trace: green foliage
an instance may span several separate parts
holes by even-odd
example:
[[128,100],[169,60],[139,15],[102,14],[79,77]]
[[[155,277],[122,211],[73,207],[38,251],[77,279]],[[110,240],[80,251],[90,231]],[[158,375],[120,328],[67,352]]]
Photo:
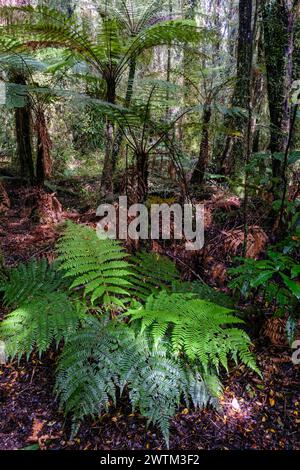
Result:
[[[261,260],[245,259],[240,266],[230,269],[229,272],[232,278],[230,285],[231,288],[240,290],[241,294],[246,297],[256,289],[262,289],[264,292],[264,296],[268,302],[275,300],[281,307],[288,306],[291,301],[300,301],[300,287],[296,280],[300,273],[300,264],[296,262],[290,257],[282,253],[269,250],[267,254],[267,260]],[[275,291],[277,296],[274,297]]]
[[133,410],[138,409],[151,423],[159,425],[167,442],[169,438],[169,420],[175,414],[182,397],[192,400],[195,406],[205,406],[209,401],[211,396],[201,376],[173,357],[168,356],[166,348],[161,342],[155,349],[151,349],[145,336],[141,335],[135,337],[133,330],[127,325],[114,321],[105,322],[91,319],[84,328],[70,337],[62,353],[58,366],[56,385],[56,391],[60,399],[60,403],[65,412],[73,414],[74,422],[73,429],[75,432],[78,424],[87,415],[97,416],[102,409],[110,407],[111,401],[115,404],[117,391],[122,394],[126,386],[129,391],[129,395]]
[[0,324],[0,337],[5,343],[7,357],[13,358],[16,356],[20,359],[24,353],[28,359],[33,350],[37,350],[40,355],[48,349],[54,341],[57,347],[60,342],[78,327],[80,319],[83,318],[83,309],[78,305],[72,304],[66,295],[61,292],[51,292],[42,294],[40,291],[40,295],[26,301],[17,309],[9,314]]
[[[71,289],[76,288],[80,288],[84,289],[84,295],[90,297],[92,304],[97,300],[102,302],[103,306],[107,307],[113,304],[123,308],[125,301],[130,299],[129,289],[132,285],[128,279],[131,274],[129,262],[126,259],[127,255],[120,242],[106,238],[100,239],[95,231],[85,226],[68,223],[66,230],[58,245],[59,259],[61,263],[60,269],[64,272],[64,277],[72,279]],[[123,299],[117,297],[122,295]]]
[[297,318],[299,317],[300,291],[299,277],[300,273],[300,264],[286,254],[269,250],[267,254],[267,259],[263,260],[243,259],[243,264],[229,270],[231,277],[231,281],[229,285],[232,289],[239,290],[242,296],[246,298],[253,297],[254,301],[260,296],[260,301],[264,302],[266,306],[271,307],[276,316],[282,316],[289,315],[286,331],[287,337],[290,344],[292,343],[296,333],[297,325]]
[[[109,408],[124,391],[128,392],[133,411],[138,409],[148,422],[159,425],[167,444],[169,440],[169,422],[182,400],[196,407],[201,407],[214,402],[221,389],[218,374],[221,365],[228,369],[228,356],[240,361],[259,373],[254,358],[249,350],[250,340],[245,332],[231,326],[243,322],[232,314],[232,310],[200,298],[209,299],[216,298],[216,292],[207,286],[196,283],[179,285],[179,274],[171,261],[154,253],[139,252],[128,262],[126,253],[119,242],[98,236],[97,232],[88,227],[68,223],[65,232],[58,243],[59,264],[48,265],[45,261],[34,261],[11,270],[7,282],[2,285],[6,305],[19,307],[10,313],[0,324],[0,337],[5,343],[8,356],[21,358],[24,353],[28,357],[35,349],[40,355],[55,344],[65,343],[58,364],[55,389],[62,409],[73,416],[73,433],[85,416],[97,416],[103,408]],[[111,320],[108,315],[97,316],[93,304],[97,299],[106,311],[112,305],[126,312],[117,320]],[[68,282],[63,283],[62,277],[71,281],[70,291]],[[128,324],[123,318],[129,316],[131,320]],[[82,304],[82,292],[87,302]],[[93,301],[90,315],[89,300]],[[131,300],[131,309],[125,306]],[[228,299],[220,297],[224,304]]]
[[[101,24],[101,28],[98,32],[96,42],[93,38],[86,23],[80,24],[75,16],[69,17],[57,10],[42,6],[35,8],[29,6],[21,8],[7,8],[8,14],[15,10],[22,11],[22,23],[15,24],[15,33],[28,37],[31,43],[40,48],[51,47],[67,49],[79,60],[84,62],[106,80],[113,78],[116,82],[126,68],[129,60],[134,59],[146,49],[161,45],[196,43],[205,38],[207,30],[197,28],[195,22],[187,20],[165,20],[158,24],[140,23],[141,29],[127,35],[123,25],[118,18],[105,16]],[[1,9],[4,15],[5,9]]]
[[175,281],[172,285],[172,291],[175,293],[189,293],[193,294],[200,299],[212,302],[221,306],[229,308],[233,308],[233,300],[227,295],[209,286],[203,282],[196,281],[190,282],[181,282]]
[[[281,221],[285,224],[287,233],[290,234],[290,237],[295,237],[295,241],[298,242],[297,247],[300,248],[299,238],[297,239],[300,233],[300,199],[296,198],[295,200],[291,201],[287,200],[284,204],[283,220]],[[281,199],[273,201],[273,210],[277,212],[280,217],[282,202]],[[285,254],[288,251],[284,249]]]
[[130,259],[134,262],[133,268],[134,276],[133,284],[134,282],[134,295],[145,301],[148,296],[163,287],[171,286],[172,282],[179,279],[180,276],[175,264],[168,258],[157,253],[148,253],[144,251],[141,251],[136,253],[137,254]]
[[148,331],[152,337],[156,346],[164,338],[170,341],[172,352],[177,356],[183,353],[192,363],[198,363],[206,374],[212,368],[219,370],[220,364],[228,371],[228,364],[227,360],[229,353],[236,363],[238,359],[254,370],[258,371],[253,355],[249,352],[250,340],[248,336],[243,330],[229,327],[229,325],[243,323],[243,321],[232,315],[232,311],[228,309],[204,300],[195,299],[193,294],[170,294],[164,291],[155,296],[150,296],[145,306],[140,306],[130,309],[128,313],[132,321],[138,321],[141,326],[141,331]]
[[4,295],[3,300],[5,306],[14,308],[21,305],[26,301],[30,301],[37,294],[41,295],[51,293],[58,289],[63,284],[62,275],[56,270],[56,263],[52,264],[49,264],[46,259],[37,260],[33,259],[27,264],[21,264],[17,267],[10,270],[7,279],[0,280],[0,290]]
[[106,238],[99,238],[96,232],[90,228],[69,223],[65,232],[58,245],[60,265],[60,270],[64,271],[64,276],[72,279],[71,289],[76,288],[84,288],[85,296],[91,296],[91,302],[100,301],[104,306],[117,305],[121,308],[132,296],[144,300],[152,293],[163,286],[170,286],[174,280],[179,279],[179,274],[173,262],[166,258],[155,253],[139,252],[129,260],[125,251],[120,242]]

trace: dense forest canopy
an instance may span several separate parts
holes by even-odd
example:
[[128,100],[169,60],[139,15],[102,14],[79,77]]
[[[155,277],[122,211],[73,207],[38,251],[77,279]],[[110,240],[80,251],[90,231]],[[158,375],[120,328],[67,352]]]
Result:
[[[0,432],[0,449],[22,448],[31,443],[38,448],[138,449],[167,447],[185,449],[240,448],[299,449],[296,439],[299,401],[300,264],[300,0],[0,0],[0,360],[3,364],[0,381],[4,396],[0,420],[8,431]],[[12,375],[26,377],[33,420],[24,425],[25,435],[6,424],[13,405],[20,414],[23,382]],[[147,419],[149,427],[133,422],[138,412]],[[30,399],[37,387],[43,397],[38,404]],[[55,384],[38,367],[55,371]],[[16,390],[11,400],[7,398],[6,386]],[[37,409],[47,407],[43,421]],[[113,219],[103,219],[104,214],[113,214]],[[40,384],[33,374],[42,374]],[[210,427],[219,429],[217,438]],[[192,244],[193,236],[202,245]],[[199,432],[198,421],[205,423]]]

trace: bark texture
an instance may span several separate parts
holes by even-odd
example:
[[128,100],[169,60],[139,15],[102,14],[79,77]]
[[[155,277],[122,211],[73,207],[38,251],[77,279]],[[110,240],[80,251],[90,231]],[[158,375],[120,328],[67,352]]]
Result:
[[211,105],[209,103],[205,105],[203,115],[203,120],[202,135],[200,147],[199,158],[191,178],[191,184],[196,184],[200,186],[203,184],[205,175],[209,161],[210,151],[210,125],[212,113]]
[[[23,177],[29,177],[31,183],[33,183],[35,178],[34,171],[33,155],[32,140],[32,112],[30,103],[27,99],[27,103],[23,107],[19,107],[15,109],[15,124],[17,147],[17,154],[19,162],[21,175]],[[13,76],[14,83],[21,85],[25,85],[26,81],[24,77],[20,74]]]
[[273,156],[272,163],[272,167],[274,182],[274,192],[280,189],[281,184],[280,179],[282,178],[284,170],[282,160],[276,158],[276,152],[284,153],[287,145],[291,118],[290,91],[292,82],[293,60],[294,27],[295,15],[295,5],[299,1],[293,2],[290,0],[265,0],[263,7],[263,18],[265,45],[265,56],[267,75],[267,82],[270,119],[270,149]]
[[[247,109],[249,105],[250,95],[250,89],[252,42],[252,0],[239,0],[239,27],[237,57],[237,76],[236,83],[232,99],[232,106]],[[228,133],[220,160],[220,170],[222,174],[233,176],[237,172],[238,168],[243,161],[244,157],[244,140],[247,127],[247,117],[243,118],[239,115],[235,117],[230,116],[225,119],[225,127]]]

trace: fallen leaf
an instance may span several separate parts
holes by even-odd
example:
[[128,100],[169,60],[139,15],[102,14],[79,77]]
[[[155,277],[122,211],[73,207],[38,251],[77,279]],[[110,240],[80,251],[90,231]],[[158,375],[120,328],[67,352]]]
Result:
[[35,417],[32,426],[32,434],[28,437],[27,441],[30,442],[34,442],[38,441],[39,437],[40,436],[38,436],[42,429],[44,425],[44,421],[41,421],[36,418]]

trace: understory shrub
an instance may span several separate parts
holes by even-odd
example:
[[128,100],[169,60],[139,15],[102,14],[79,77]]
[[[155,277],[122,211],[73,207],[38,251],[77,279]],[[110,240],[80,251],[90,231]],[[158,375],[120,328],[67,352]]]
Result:
[[239,266],[230,269],[231,281],[229,285],[233,290],[238,290],[243,297],[247,299],[251,297],[254,299],[259,298],[262,303],[273,310],[274,316],[279,317],[288,316],[287,328],[286,330],[288,341],[292,344],[296,335],[299,316],[300,296],[300,286],[299,282],[300,268],[300,264],[293,258],[287,254],[270,249],[268,250],[266,259],[262,260],[248,259],[240,259],[241,263]]

